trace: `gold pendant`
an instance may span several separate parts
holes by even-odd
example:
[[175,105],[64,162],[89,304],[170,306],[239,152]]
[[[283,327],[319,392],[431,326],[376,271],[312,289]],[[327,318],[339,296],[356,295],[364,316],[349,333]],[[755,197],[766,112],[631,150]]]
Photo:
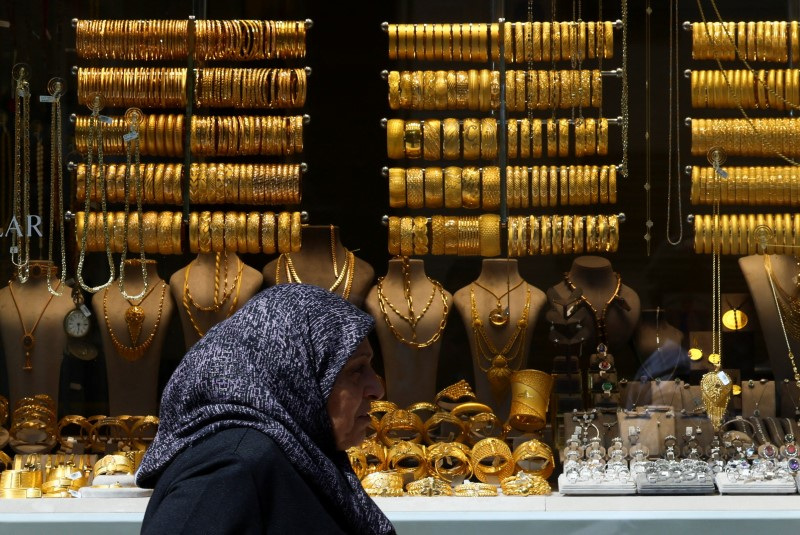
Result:
[[748,318],[746,314],[739,309],[734,308],[724,313],[722,317],[722,322],[725,327],[730,330],[739,330],[745,327],[748,322]]
[[25,352],[25,361],[23,366],[23,370],[31,371],[32,369],[31,353],[35,345],[35,339],[32,333],[25,333],[22,337],[22,346]]
[[130,337],[132,345],[136,346],[140,335],[145,317],[145,312],[139,305],[132,305],[126,310],[125,319]]
[[719,354],[713,353],[708,356],[708,362],[714,365],[715,366],[719,365],[721,361],[720,356]]
[[695,361],[702,359],[703,355],[703,353],[701,349],[694,347],[695,348],[690,348],[688,351],[688,355],[690,359],[690,360]]
[[509,316],[507,312],[503,310],[501,304],[498,303],[497,307],[489,313],[489,320],[491,324],[497,327],[502,327],[506,325],[509,320]]
[[732,391],[732,383],[730,377],[723,371],[716,371],[707,373],[702,377],[700,385],[703,402],[713,427],[715,431],[719,429],[729,401]]
[[732,390],[732,394],[735,396],[737,396],[741,394],[741,386],[737,385],[733,385]]

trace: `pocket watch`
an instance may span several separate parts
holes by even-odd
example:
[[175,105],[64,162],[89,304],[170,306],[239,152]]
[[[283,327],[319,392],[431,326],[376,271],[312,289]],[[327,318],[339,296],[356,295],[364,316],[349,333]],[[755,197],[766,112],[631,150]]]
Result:
[[86,313],[88,310],[83,302],[83,298],[81,292],[75,287],[72,291],[72,298],[76,306],[66,314],[63,321],[63,326],[66,333],[70,338],[84,338],[89,334],[91,323],[89,317]]

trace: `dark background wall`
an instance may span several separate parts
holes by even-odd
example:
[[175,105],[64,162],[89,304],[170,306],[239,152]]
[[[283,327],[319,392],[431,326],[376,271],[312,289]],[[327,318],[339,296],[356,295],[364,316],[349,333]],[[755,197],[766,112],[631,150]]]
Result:
[[[72,89],[65,101],[65,112],[85,113],[77,107],[71,65],[92,65],[75,57],[72,18],[184,18],[194,13],[198,18],[313,19],[306,60],[294,63],[313,67],[305,113],[311,114],[302,160],[310,165],[304,180],[302,209],[309,212],[313,224],[339,224],[344,243],[382,275],[387,267],[386,232],[380,216],[389,213],[386,183],[379,170],[392,162],[386,159],[385,138],[379,119],[409,115],[388,110],[386,85],[379,75],[381,69],[416,69],[439,68],[436,64],[391,62],[387,58],[387,39],[379,23],[489,22],[501,15],[512,21],[527,20],[526,1],[444,0],[362,2],[298,1],[151,1],[125,2],[90,0],[1,1],[0,20],[10,21],[10,27],[0,27],[0,109],[13,116],[10,75],[13,64],[24,61],[33,67],[32,94],[45,94],[46,82],[55,75],[67,80]],[[684,242],[676,248],[665,243],[667,177],[668,27],[670,2],[652,1],[652,217],[654,221],[651,255],[645,253],[645,122],[645,1],[629,1],[630,175],[619,180],[618,205],[612,210],[600,208],[599,213],[625,212],[619,252],[608,256],[626,284],[639,292],[644,308],[662,307],[669,322],[684,331],[688,345],[691,331],[710,331],[711,258],[692,253],[692,228],[684,223]],[[102,361],[90,363],[67,361],[64,371],[65,383],[80,381],[86,388],[81,392],[67,390],[62,397],[62,412],[100,413],[104,396]],[[453,312],[445,334],[438,382],[443,385],[472,374],[463,325]],[[798,1],[767,0],[757,3],[745,0],[718,2],[725,20],[787,20],[798,17]],[[429,274],[454,292],[476,278],[480,270],[480,258],[428,257],[425,264]],[[730,347],[728,366],[743,368],[744,376],[768,375],[760,332],[755,329]],[[544,290],[559,281],[572,262],[572,256],[523,258],[519,266],[526,280]],[[548,370],[556,351],[547,341],[548,324],[541,318],[538,324],[528,366]],[[735,257],[722,259],[723,293],[747,293]],[[553,5],[559,20],[571,20],[575,3],[534,1],[534,20],[550,20]],[[607,117],[619,116],[620,80],[604,77],[604,110]],[[713,62],[691,62],[691,32],[678,31],[681,68],[713,68]],[[163,354],[162,381],[166,380],[183,354],[181,336],[175,336]],[[617,362],[623,374],[632,375],[638,366],[638,356],[629,347],[617,349]],[[689,128],[680,125],[682,165],[704,165],[704,158],[691,158]],[[611,126],[610,157],[584,163],[619,163],[621,157],[620,128]],[[681,116],[715,116],[713,112],[690,110],[688,79],[681,78]],[[189,255],[159,259],[161,275],[166,278],[191,259]],[[689,177],[673,172],[682,181],[683,219],[687,213],[709,213],[708,207],[691,207],[688,201]],[[696,2],[681,2],[679,20],[700,21]],[[107,275],[100,258],[93,258],[87,275],[97,284]],[[620,3],[602,1],[603,19],[620,19]],[[32,105],[33,118],[48,127],[50,110],[36,101]],[[614,58],[603,63],[606,70],[621,64],[621,32],[616,31]],[[583,20],[598,20],[598,2],[582,2]],[[244,260],[259,269],[272,258],[253,255]],[[5,252],[0,258],[3,274],[8,277],[9,263]],[[731,158],[729,165],[757,165],[761,163]],[[710,1],[702,0],[707,17],[715,19]],[[66,142],[70,160],[80,161],[82,157],[73,150]],[[478,65],[465,63],[448,68],[467,69]],[[10,192],[2,191],[2,202],[10,203]],[[172,329],[180,333],[177,318],[173,318]],[[557,213],[578,213],[566,206]],[[730,214],[747,207],[729,207]],[[1,241],[0,248],[7,251],[8,241]],[[718,115],[735,117],[733,110]],[[442,112],[427,115],[445,117]],[[543,118],[550,112],[537,112]]]

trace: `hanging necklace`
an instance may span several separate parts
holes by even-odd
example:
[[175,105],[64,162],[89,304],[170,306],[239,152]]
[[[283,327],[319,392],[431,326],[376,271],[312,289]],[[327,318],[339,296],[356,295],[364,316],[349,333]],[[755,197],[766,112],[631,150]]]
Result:
[[219,260],[220,254],[217,252],[215,263],[215,279],[214,304],[209,307],[203,307],[197,304],[191,296],[189,289],[189,277],[192,262],[187,266],[185,274],[183,297],[183,305],[191,324],[198,336],[202,338],[206,332],[201,329],[193,315],[191,309],[193,307],[200,311],[209,312],[215,312],[219,311],[235,289],[235,294],[225,317],[228,318],[236,311],[240,293],[244,264],[241,260],[237,258],[238,262],[237,274],[232,285],[230,292],[226,292],[227,282],[227,257],[225,261],[225,280],[223,286],[223,296],[218,299],[219,283]]
[[[23,366],[23,370],[28,371],[32,371],[31,354],[35,346],[36,341],[34,334],[45,312],[53,299],[54,295],[52,292],[33,326],[30,330],[26,328],[21,311],[16,299],[13,288],[13,279],[8,284],[9,291],[20,321],[20,323],[23,333],[21,339],[23,350],[25,354],[25,361]],[[56,287],[60,286],[60,280]]]
[[[132,345],[128,346],[122,343],[115,334],[110,323],[107,310],[108,286],[105,289],[103,300],[103,308],[106,327],[113,345],[118,354],[128,361],[133,362],[139,360],[150,347],[158,330],[162,314],[167,285],[162,279],[161,284],[162,289],[161,294],[157,317],[151,332],[145,340],[140,344],[133,340],[133,333],[131,333],[131,341]],[[153,287],[143,299],[138,303],[140,304],[147,298],[155,287]],[[126,311],[126,324],[128,320]],[[138,327],[141,329],[141,322]]]
[[[376,287],[379,305],[384,320],[390,331],[399,342],[416,349],[426,348],[438,341],[446,325],[448,310],[447,297],[441,284],[426,275],[426,279],[433,285],[432,292],[427,302],[419,314],[415,314],[411,292],[410,264],[407,257],[402,257],[403,290],[408,309],[408,314],[403,314],[388,300],[383,292],[384,277],[379,278]],[[426,342],[417,342],[417,335],[416,328],[419,322],[428,311],[437,292],[441,295],[443,309],[442,316],[437,330]],[[386,310],[387,305],[394,314],[410,326],[411,332],[411,341],[402,335],[393,324]]]
[[[28,280],[30,255],[30,237],[24,227],[27,223],[30,211],[30,91],[28,80],[30,73],[28,66],[24,64],[16,64],[12,73],[15,84],[15,113],[14,130],[15,138],[13,195],[14,217],[18,225],[17,230],[11,233],[11,262],[17,269],[17,278],[20,283],[24,283]],[[19,225],[23,226],[21,231]]]
[[[34,137],[36,142],[35,150],[37,195],[37,212],[40,217],[44,218],[44,146],[41,123],[36,122],[36,129]],[[44,245],[44,236],[39,236],[39,252],[40,258],[43,253]]]
[[[712,235],[712,352],[708,360],[714,364],[714,370],[703,375],[700,383],[702,396],[709,418],[715,431],[719,430],[724,415],[732,392],[732,382],[729,376],[721,369],[722,363],[721,334],[721,297],[720,264],[721,234],[715,231]],[[720,219],[720,199],[721,181],[717,180],[714,188],[713,205],[713,228],[718,230]],[[711,149],[707,157],[717,173],[721,174],[721,165],[724,160],[724,152],[720,149]]]
[[[761,380],[760,383],[762,388],[759,396],[754,405],[753,416],[760,417],[760,413],[759,406],[762,399],[767,389],[766,382],[765,380]],[[751,379],[748,383],[748,387],[751,389],[755,388],[756,382]]]
[[660,352],[661,348],[660,335],[660,325],[659,320],[660,312],[660,308],[661,307],[657,306],[656,311],[656,329],[655,336],[656,346],[656,351]]
[[[53,244],[55,240],[55,222],[58,215],[58,226],[60,243],[61,263],[61,276],[60,283],[67,280],[66,247],[64,224],[61,215],[64,211],[63,164],[62,124],[61,98],[63,91],[63,81],[59,78],[52,78],[48,84],[48,91],[51,96],[51,121],[50,138],[51,144],[50,165],[51,169],[50,194],[49,230],[48,243],[48,260],[53,261]],[[46,281],[48,290],[51,294],[60,296],[63,292],[57,292],[52,286],[52,282],[49,273]]]
[[[335,227],[331,224],[330,246],[333,269],[336,279],[332,285],[327,289],[334,294],[344,281],[342,297],[348,300],[355,274],[355,258],[353,253],[345,248],[346,255],[345,264],[340,272],[338,269],[336,253]],[[289,283],[303,283],[295,268],[290,253],[282,253],[279,257],[276,263],[276,271],[275,280],[278,285],[281,281],[281,273],[285,272],[286,281]],[[283,262],[283,269],[280,267]]]
[[[520,280],[517,284],[512,287],[507,289],[507,291],[499,296],[491,290],[474,280],[473,284],[489,293],[496,299],[496,307],[490,311],[488,318],[490,323],[496,327],[503,327],[508,323],[510,314],[510,292],[521,286],[525,280]],[[509,295],[509,305],[504,309],[502,306],[502,298]]]
[[702,349],[699,348],[697,339],[696,335],[693,339],[692,346],[688,351],[688,355],[691,361],[696,361],[702,359],[703,354]]
[[[670,32],[669,36],[670,48],[669,60],[670,66],[668,145],[667,207],[666,222],[666,236],[669,244],[675,246],[680,245],[683,238],[682,200],[680,175],[681,171],[680,136],[681,126],[679,122],[681,117],[680,106],[679,45],[681,39],[677,37],[679,20],[678,21],[679,4],[678,0],[674,0],[674,11],[672,0],[670,4]],[[676,182],[677,215],[678,235],[676,239],[672,239],[671,232],[673,170],[677,176]],[[675,125],[675,147],[676,165],[673,167],[673,147],[672,140],[673,124]],[[673,101],[675,106],[675,122],[673,123]],[[674,91],[674,102],[672,97]],[[672,45],[674,41],[674,51]]]
[[[794,355],[792,351],[787,330],[787,319],[790,329],[796,328],[800,317],[795,307],[800,306],[800,300],[797,299],[797,289],[794,296],[789,297],[775,281],[771,263],[771,256],[765,253],[764,258],[765,269],[776,306],[777,313],[787,347],[787,353],[793,372],[795,382],[800,386],[800,373],[797,368]],[[780,290],[783,297],[788,302],[788,306],[780,300],[776,291],[776,287]],[[793,338],[798,338],[794,335],[798,333],[797,332],[793,331]]]
[[[615,273],[616,279],[616,285],[614,291],[606,302],[600,314],[594,306],[582,292],[579,299],[591,312],[594,319],[598,344],[598,353],[605,353],[607,350],[607,343],[606,318],[609,307],[614,301],[619,301],[624,302],[624,298],[619,295],[621,287],[621,277],[619,273]],[[572,293],[578,289],[571,280],[568,272],[564,274],[565,283]]]
[[[645,23],[645,136],[645,180],[646,228],[644,236],[646,243],[646,252],[648,257],[650,256],[652,235],[651,230],[653,223],[651,213],[651,175],[652,171],[651,158],[651,87],[652,83],[651,72],[651,19],[652,9],[649,0],[647,0],[645,10],[646,14]],[[672,90],[672,30],[670,26],[669,87]],[[669,150],[671,156],[671,146],[672,126],[671,122],[672,100],[670,94],[669,109],[669,125],[668,136]],[[671,179],[670,173],[667,179]]]
[[132,344],[137,345],[139,337],[141,333],[141,328],[146,316],[144,309],[140,306],[155,288],[156,287],[151,287],[140,300],[131,299],[127,297],[124,297],[129,306],[124,315],[125,320]]
[[486,374],[494,397],[499,400],[508,388],[513,370],[519,369],[525,349],[525,340],[530,302],[531,291],[526,283],[526,300],[521,317],[517,324],[515,329],[502,348],[498,349],[488,337],[483,327],[483,323],[478,315],[474,292],[474,288],[470,286],[470,292],[473,332],[478,355],[480,369]]
[[[800,404],[796,398],[792,394],[792,390],[789,379],[784,379],[783,384],[783,388],[787,394],[787,398],[789,399],[794,409],[795,419],[800,421]],[[800,384],[799,386],[796,382],[795,385],[796,387],[800,388]]]
[[726,297],[726,302],[729,308],[723,315],[722,320],[723,325],[730,330],[739,330],[744,328],[747,325],[749,317],[739,308],[745,303],[743,302],[736,306],[731,305],[730,301]]

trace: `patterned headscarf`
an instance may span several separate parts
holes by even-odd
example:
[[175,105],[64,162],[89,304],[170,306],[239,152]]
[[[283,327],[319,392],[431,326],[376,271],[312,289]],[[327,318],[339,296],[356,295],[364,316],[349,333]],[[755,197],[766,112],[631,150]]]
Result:
[[272,287],[255,296],[236,314],[214,327],[188,351],[164,390],[160,411],[160,424],[155,439],[146,454],[136,475],[137,485],[152,488],[171,461],[183,450],[205,437],[226,428],[251,427],[269,435],[281,448],[293,466],[320,495],[327,497],[332,510],[342,511],[350,532],[359,533],[387,533],[393,530],[391,523],[363,489],[351,467],[346,454],[336,449],[327,403],[335,380],[348,359],[374,326],[373,318],[336,295],[318,287],[302,284],[285,284]]

